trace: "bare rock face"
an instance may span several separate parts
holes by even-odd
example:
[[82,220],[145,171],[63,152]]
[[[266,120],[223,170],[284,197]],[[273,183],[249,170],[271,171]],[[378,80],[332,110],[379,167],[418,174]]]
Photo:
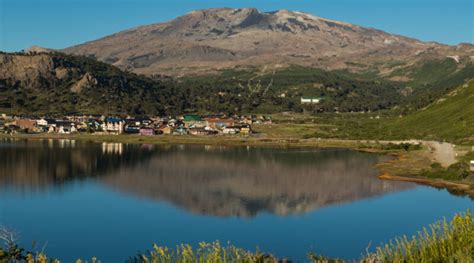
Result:
[[175,75],[207,72],[214,69],[231,68],[238,66],[282,66],[295,64],[332,70],[337,69],[365,70],[369,67],[377,67],[383,72],[384,63],[395,60],[410,64],[426,57],[445,57],[450,54],[468,58],[474,54],[474,47],[468,44],[452,47],[434,43],[426,43],[417,40],[347,23],[330,20],[304,13],[285,10],[265,13],[253,8],[237,9],[222,8],[194,11],[168,22],[139,27],[114,34],[101,39],[65,49],[69,53],[96,57],[100,60],[135,72],[149,75],[161,73]]
[[84,74],[82,78],[71,86],[71,91],[74,93],[81,93],[81,91],[85,88],[91,88],[97,85],[99,83],[98,82],[91,73],[87,72],[88,73]]
[[43,54],[38,55],[34,56],[20,55],[2,54],[0,52],[0,79],[14,79],[14,80],[22,83],[27,86],[38,86],[40,78],[48,77],[54,75],[54,65],[53,61],[49,55]]
[[0,111],[11,112],[18,114],[44,114],[63,115],[67,113],[102,114],[122,114],[133,112],[140,114],[146,112],[150,114],[161,114],[164,110],[165,100],[168,93],[167,87],[161,84],[159,80],[153,80],[127,72],[122,71],[110,65],[92,59],[55,52],[0,53]]
[[66,68],[60,67],[59,67],[55,69],[55,74],[58,79],[64,79],[68,77],[70,73],[71,70]]

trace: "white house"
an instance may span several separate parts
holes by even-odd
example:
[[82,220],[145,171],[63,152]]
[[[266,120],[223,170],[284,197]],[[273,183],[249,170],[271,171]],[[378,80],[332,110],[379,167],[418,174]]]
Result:
[[46,126],[48,125],[48,121],[43,118],[41,119],[36,121],[38,126]]
[[69,122],[59,122],[56,124],[57,130],[58,128],[57,132],[60,134],[68,134],[77,132],[77,130],[74,124],[75,123]]
[[302,97],[301,98],[301,103],[304,104],[318,104],[321,100],[321,98],[319,97],[308,96],[304,96]]
[[236,134],[237,132],[235,128],[234,128],[228,127],[230,128],[224,128],[222,131],[223,134]]
[[122,134],[124,130],[124,126],[125,122],[121,119],[117,118],[107,118],[105,122],[101,125],[104,132],[106,132],[110,134]]

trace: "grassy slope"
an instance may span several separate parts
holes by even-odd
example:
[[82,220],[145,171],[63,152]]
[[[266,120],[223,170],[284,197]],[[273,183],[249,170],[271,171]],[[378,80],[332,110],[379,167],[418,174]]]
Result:
[[331,138],[361,140],[403,140],[407,139],[444,140],[455,143],[474,144],[472,138],[474,134],[474,79],[455,89],[436,102],[425,108],[400,118],[382,112],[380,118],[376,118],[379,113],[375,112],[368,114],[353,113],[335,114],[326,113],[313,115],[305,114],[273,114],[276,125],[268,126],[255,126],[255,130],[271,137],[312,138]]
[[443,139],[451,141],[459,141],[464,140],[474,135],[474,80],[473,80],[456,89],[448,95],[428,107],[413,114],[394,120],[388,121],[385,127],[392,134],[397,134],[397,137],[432,139]]

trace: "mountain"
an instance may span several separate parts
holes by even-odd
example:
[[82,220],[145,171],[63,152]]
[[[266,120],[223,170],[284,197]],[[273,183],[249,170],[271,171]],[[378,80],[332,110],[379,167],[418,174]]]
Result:
[[52,52],[46,53],[42,49],[43,53],[36,53],[32,51],[28,53],[0,53],[0,110],[7,113],[28,115],[37,114],[61,115],[74,113],[79,114],[85,113],[90,114],[162,114],[172,108],[166,106],[170,101],[170,89],[158,81],[152,80],[146,77],[123,71],[113,66],[87,58]]
[[[284,10],[273,12],[260,12],[254,8],[236,9],[221,8],[195,11],[168,22],[139,27],[121,32],[93,41],[58,51],[35,46],[21,54],[0,54],[0,111],[35,114],[94,113],[126,114],[203,113],[272,113],[286,111],[303,112],[363,112],[395,109],[403,114],[423,108],[470,79],[474,78],[474,44],[463,44],[452,46],[425,42],[347,23],[330,20],[303,13]],[[299,100],[304,96],[316,96],[323,99],[316,105],[303,105]],[[173,77],[164,79],[164,74]]]
[[380,76],[385,76],[395,80],[407,80],[406,75],[393,75],[392,73],[425,60],[450,58],[461,64],[474,61],[474,45],[468,44],[453,46],[423,42],[410,38],[391,34],[375,29],[327,19],[303,13],[284,10],[273,12],[261,12],[253,8],[236,9],[220,8],[194,11],[168,22],[143,26],[124,31],[90,42],[64,49],[64,52],[79,55],[91,56],[124,69],[147,75],[166,74],[177,76],[188,75],[192,73],[207,73],[211,70],[260,66],[272,68],[278,68],[296,65],[327,70],[347,69],[354,72],[376,71]]

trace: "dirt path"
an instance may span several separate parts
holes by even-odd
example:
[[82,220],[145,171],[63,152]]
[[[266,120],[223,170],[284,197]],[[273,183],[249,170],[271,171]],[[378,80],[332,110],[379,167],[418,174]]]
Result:
[[447,167],[457,162],[456,159],[456,155],[454,147],[454,145],[449,143],[432,141],[423,141],[422,143],[430,148],[431,151],[436,162],[440,163],[443,167]]
[[443,167],[447,167],[457,162],[456,158],[456,154],[454,145],[450,143],[433,141],[413,140],[408,140],[406,141],[381,141],[381,143],[393,143],[397,144],[404,143],[415,143],[422,144],[429,148],[431,154],[434,162],[440,163]]

